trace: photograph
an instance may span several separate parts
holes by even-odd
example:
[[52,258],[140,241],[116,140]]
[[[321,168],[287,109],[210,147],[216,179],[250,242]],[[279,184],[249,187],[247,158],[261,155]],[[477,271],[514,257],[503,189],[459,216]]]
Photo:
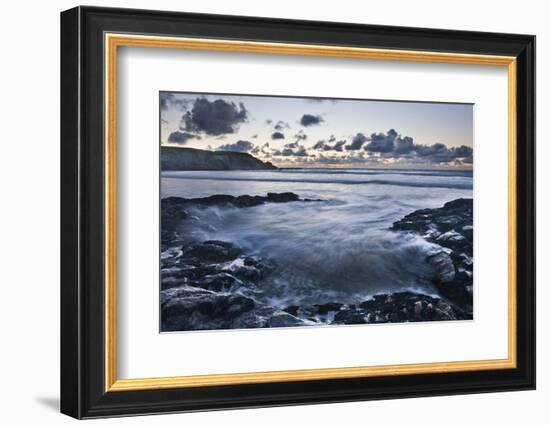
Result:
[[[339,5],[327,13],[293,1],[273,12],[235,7],[169,10],[76,6],[61,12],[59,29],[40,13],[44,35],[52,35],[61,60],[49,73],[53,84],[27,77],[22,66],[10,66],[29,81],[10,85],[20,102],[10,102],[10,110],[26,111],[21,86],[50,99],[60,85],[60,108],[35,116],[44,128],[60,132],[60,150],[40,142],[38,155],[10,155],[11,198],[19,216],[56,197],[37,189],[49,171],[60,185],[60,203],[50,209],[60,229],[60,262],[41,253],[37,260],[59,271],[60,291],[48,289],[25,310],[59,312],[36,336],[59,343],[47,361],[25,362],[25,368],[56,363],[30,374],[38,377],[37,391],[50,381],[56,384],[60,413],[79,419],[210,411],[217,423],[222,410],[293,406],[291,424],[302,404],[310,421],[318,408],[331,424],[347,414],[314,405],[339,402],[343,409],[354,409],[351,402],[370,401],[368,419],[385,420],[391,403],[399,421],[426,423],[424,397],[434,397],[428,417],[468,421],[464,413],[490,402],[506,423],[524,420],[526,410],[540,414],[544,393],[504,394],[536,389],[537,323],[536,280],[536,63],[536,32],[544,32],[543,18],[527,7],[500,11],[495,21],[493,7],[472,15],[470,7],[421,19],[405,7],[377,15],[375,4],[366,13]],[[42,46],[28,55],[17,54],[17,63],[47,63],[56,54]],[[6,244],[26,265],[29,238],[21,237],[21,226],[11,225],[18,242]],[[8,146],[30,147],[19,135],[26,125],[14,123]],[[36,317],[47,318],[47,313],[30,315],[26,326],[8,326],[15,334],[36,327]],[[21,317],[21,303],[13,303],[11,317]],[[43,220],[31,230],[55,230]],[[13,412],[30,412],[23,398]],[[258,422],[253,411],[238,415]],[[408,399],[409,408],[399,409],[399,399]],[[41,339],[29,338],[29,345],[43,346]],[[32,162],[23,171],[18,157]],[[164,421],[180,421],[176,415],[166,415]]]
[[374,99],[358,99],[163,91],[159,95],[160,195],[160,332],[428,322],[474,320],[473,237],[474,104]]

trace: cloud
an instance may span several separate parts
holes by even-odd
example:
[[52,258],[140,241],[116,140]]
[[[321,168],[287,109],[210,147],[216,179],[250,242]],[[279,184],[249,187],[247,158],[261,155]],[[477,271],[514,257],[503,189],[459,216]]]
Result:
[[256,145],[251,151],[252,154],[257,155],[261,154],[265,157],[270,157],[272,153],[269,143],[266,142],[264,145],[260,146]]
[[[375,166],[470,166],[473,162],[473,149],[468,146],[448,147],[442,143],[436,143],[429,145],[415,143],[412,137],[400,135],[395,129],[391,129],[384,133],[374,133],[369,137],[362,133],[358,133],[349,140],[345,139],[339,140],[333,135],[313,143],[307,148],[301,143],[308,138],[302,129],[292,136],[293,141],[284,143],[282,148],[273,148],[267,142],[260,146],[246,141],[239,141],[235,143],[221,146],[218,149],[248,152],[264,160],[268,159],[283,164],[294,164],[298,166],[308,166],[316,164],[336,165]],[[274,132],[271,138],[275,140],[284,139],[285,135],[281,132]]]
[[314,125],[318,125],[324,121],[322,117],[320,115],[304,114],[300,120],[301,125],[306,127]]
[[323,150],[328,151],[332,150],[332,147],[323,140],[320,140],[314,144],[312,148],[314,150]]
[[319,151],[326,151],[324,152],[332,151],[343,152],[345,143],[347,142],[345,140],[341,140],[333,144],[329,143],[334,141],[336,140],[334,136],[331,136],[328,141],[320,140],[314,144],[312,148],[311,149]]
[[346,142],[345,140],[341,140],[337,142],[333,145],[333,150],[339,152],[343,152],[344,148],[344,146]]
[[374,152],[387,153],[394,151],[394,142],[398,135],[394,129],[390,129],[386,134],[380,133],[373,133],[371,136],[370,141],[365,147],[366,151]]
[[174,144],[184,145],[189,141],[187,140],[196,139],[201,139],[201,137],[197,135],[186,132],[177,131],[171,133],[168,138],[168,142]]
[[235,143],[231,144],[225,144],[218,147],[217,150],[223,151],[242,152],[247,152],[253,150],[254,146],[254,144],[248,141],[243,140],[239,140]]
[[165,110],[168,109],[174,98],[174,94],[165,92],[160,92],[159,97],[160,106],[161,110]]
[[433,163],[431,164],[456,163],[457,165],[466,164],[471,164],[473,161],[473,148],[464,145],[448,148],[444,143],[436,143],[429,145],[419,144],[415,144],[412,137],[399,135],[396,130],[391,129],[384,133],[373,133],[370,138],[370,142],[364,146],[364,150],[370,153],[380,155],[386,158],[396,158],[402,161]]
[[442,143],[436,143],[431,145],[415,145],[414,150],[418,156],[432,163],[438,164],[454,162],[458,164],[473,164],[473,148],[464,145],[457,147],[447,148],[447,146]]
[[455,157],[460,158],[465,158],[472,157],[473,155],[473,150],[470,146],[461,145],[461,146],[454,148],[454,153]]
[[398,155],[404,155],[409,154],[413,151],[415,146],[414,143],[413,138],[408,136],[402,137],[404,138],[399,137],[394,140],[394,152]]
[[348,151],[361,149],[363,147],[364,143],[368,141],[368,138],[362,133],[357,133],[353,138],[351,144],[345,146],[345,149]]
[[283,156],[287,157],[291,156],[300,157],[308,157],[307,149],[302,145],[297,142],[293,143],[285,144],[282,150],[275,150],[273,153],[274,156]]
[[280,120],[274,125],[274,129],[277,131],[282,131],[285,129],[289,129],[290,127],[291,126],[287,123],[281,120]]
[[212,102],[205,98],[197,98],[194,103],[191,111],[188,111],[184,114],[180,123],[180,129],[184,131],[200,133],[217,136],[227,134],[234,133],[241,123],[246,122],[248,118],[248,112],[243,103],[237,105],[233,102],[228,102],[222,99],[218,99]]
[[308,136],[302,131],[304,130],[300,130],[299,132],[294,135],[294,139],[297,141],[301,141],[306,140]]
[[160,107],[163,111],[168,109],[173,106],[177,106],[180,110],[186,110],[188,106],[192,101],[192,100],[184,97],[184,98],[178,96],[173,93],[167,92],[160,92],[159,97]]

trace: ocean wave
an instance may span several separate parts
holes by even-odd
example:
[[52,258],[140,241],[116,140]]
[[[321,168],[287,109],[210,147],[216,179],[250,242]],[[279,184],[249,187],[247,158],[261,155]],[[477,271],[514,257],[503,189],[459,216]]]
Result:
[[472,189],[473,185],[471,179],[468,181],[420,181],[403,181],[376,179],[368,180],[354,180],[332,179],[328,180],[316,179],[269,178],[249,177],[234,177],[230,176],[224,177],[219,176],[181,175],[174,173],[163,173],[163,178],[173,178],[189,180],[204,180],[227,181],[243,181],[258,182],[295,183],[333,184],[350,185],[383,185],[409,187],[428,188],[468,189]]
[[332,175],[336,174],[353,175],[397,175],[420,176],[456,177],[472,177],[472,170],[452,170],[448,169],[438,170],[427,170],[405,169],[324,169],[320,168],[310,169],[299,169],[291,169],[269,170],[269,172],[276,172],[292,174],[308,173],[309,174],[323,174]]

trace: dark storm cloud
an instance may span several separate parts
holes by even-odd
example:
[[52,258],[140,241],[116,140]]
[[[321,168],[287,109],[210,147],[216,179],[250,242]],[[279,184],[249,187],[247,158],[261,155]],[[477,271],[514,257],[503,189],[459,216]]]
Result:
[[283,133],[279,132],[276,132],[272,133],[271,137],[273,140],[284,139],[285,137]]
[[441,143],[436,143],[431,145],[415,145],[414,149],[419,156],[425,157],[429,157],[442,156],[447,155],[449,151],[445,145]]
[[470,147],[463,145],[460,146],[455,148],[453,148],[455,157],[459,158],[463,158],[472,157],[473,155],[473,149]]
[[473,148],[464,145],[457,147],[447,148],[443,143],[437,143],[429,146],[425,145],[416,145],[415,150],[419,156],[424,158],[433,163],[447,163],[452,162],[469,164],[473,163]]
[[322,117],[319,115],[305,114],[300,118],[300,123],[301,125],[306,127],[314,125],[318,125],[324,121]]
[[351,143],[350,144],[345,146],[345,149],[349,151],[354,150],[358,150],[362,148],[364,144],[364,143],[368,141],[368,138],[362,133],[357,133],[353,138]]
[[414,143],[413,138],[409,137],[410,136],[406,136],[402,138],[400,137],[396,138],[394,142],[394,150],[395,154],[400,155],[405,155],[409,154],[413,151],[415,146]]
[[250,151],[254,149],[254,144],[248,141],[242,140],[240,140],[235,143],[231,144],[225,144],[218,147],[217,150],[223,151],[242,152],[246,152]]
[[[345,140],[336,141],[332,135],[329,141],[319,140],[310,148],[310,152],[317,151],[315,155],[321,162],[332,163],[374,163],[384,164],[387,160],[392,159],[399,163],[429,163],[439,165],[464,165],[473,163],[473,148],[464,145],[448,148],[444,143],[436,143],[431,145],[415,144],[413,138],[408,136],[401,136],[394,128],[385,133],[373,133],[369,138],[362,133],[357,133],[348,145]],[[345,152],[345,155],[335,155],[325,156],[331,152]]]
[[217,136],[227,134],[234,133],[241,123],[247,121],[248,112],[242,102],[237,105],[233,102],[228,102],[222,99],[218,99],[212,102],[205,98],[197,98],[194,103],[191,111],[187,111],[183,116],[180,125],[180,129],[189,132],[205,133],[209,135]]
[[386,134],[380,133],[374,133],[371,135],[370,142],[365,146],[365,150],[371,152],[388,153],[394,151],[394,142],[398,135],[394,129],[390,129]]
[[365,145],[364,150],[373,154],[378,154],[385,158],[417,159],[436,164],[440,164],[453,162],[458,163],[471,163],[473,158],[473,151],[471,147],[464,146],[448,148],[444,143],[436,143],[431,145],[415,144],[412,137],[399,135],[394,129],[390,129],[387,133],[372,133],[369,143]]
[[189,139],[201,139],[201,137],[197,135],[186,132],[177,131],[171,133],[168,138],[168,142],[174,144],[178,144],[183,145],[187,143]]

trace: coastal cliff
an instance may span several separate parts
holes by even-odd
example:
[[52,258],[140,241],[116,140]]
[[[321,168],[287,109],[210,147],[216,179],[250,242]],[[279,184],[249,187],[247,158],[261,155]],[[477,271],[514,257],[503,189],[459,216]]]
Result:
[[274,165],[269,162],[264,162],[247,153],[226,151],[208,151],[199,149],[178,147],[167,147],[163,146],[161,149],[161,168],[163,171],[206,170],[262,170],[277,169]]

